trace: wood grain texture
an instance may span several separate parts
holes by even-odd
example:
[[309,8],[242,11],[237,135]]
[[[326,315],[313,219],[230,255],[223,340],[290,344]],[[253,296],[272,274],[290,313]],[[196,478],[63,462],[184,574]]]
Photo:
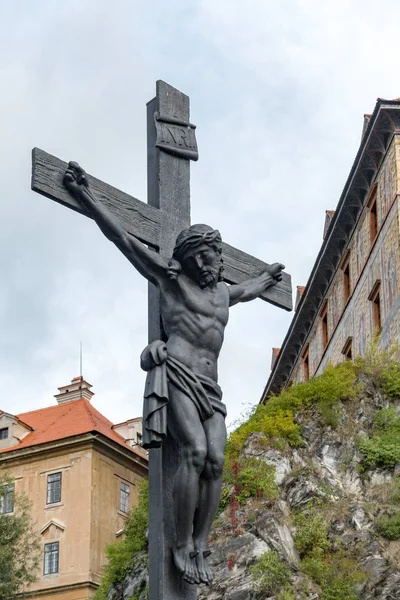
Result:
[[[177,233],[188,224],[188,217],[190,209],[189,190],[189,176],[185,172],[186,178],[179,170],[189,168],[188,162],[162,153],[158,158],[169,163],[165,168],[165,178],[157,177],[157,194],[153,206],[145,203],[107,184],[92,176],[88,175],[90,187],[94,194],[121,222],[125,229],[142,241],[156,249],[160,247],[165,255],[171,255]],[[32,190],[37,192],[85,216],[89,216],[83,207],[66,190],[62,182],[67,167],[67,163],[40,149],[34,148],[32,154]],[[224,277],[227,282],[232,284],[239,283],[251,277],[259,275],[269,265],[229,245],[224,242],[223,247],[224,264],[225,268]],[[292,296],[290,276],[284,272],[282,282],[264,293],[261,298],[281,308],[292,311]],[[161,212],[157,207],[160,203],[160,190],[163,196],[175,205],[171,208]],[[172,181],[176,173],[178,181]],[[161,238],[161,228],[165,233]],[[181,166],[180,161],[186,163]]]
[[[134,235],[143,242],[155,248],[159,247],[160,229],[160,215],[157,209],[107,184],[88,174],[90,188],[96,197],[117,217],[128,232]],[[67,167],[67,163],[48,153],[38,148],[34,148],[32,152],[32,176],[31,189],[90,218],[84,208],[68,193],[63,184],[63,178]]]
[[[189,121],[189,98],[181,92],[161,80],[157,84],[156,97],[147,104],[148,164],[148,204],[160,212],[160,253],[167,257],[171,257],[177,234],[190,225],[190,161],[168,153],[156,147],[156,132],[154,113],[158,112],[168,117],[177,118],[183,121]],[[175,543],[175,517],[173,509],[173,482],[180,463],[180,453],[176,443],[169,432],[162,447],[150,450],[149,461],[149,600],[195,600],[197,596],[196,585],[190,585],[182,579],[173,563],[171,549]],[[159,291],[149,283],[149,342],[165,337],[161,322]]]
[[[259,275],[268,268],[269,265],[260,260],[223,242],[223,247],[222,254],[224,262],[224,273],[223,271],[224,280],[231,284],[235,284],[240,283],[245,280]],[[286,310],[291,311],[293,307],[292,296],[291,276],[283,271],[282,281],[275,286],[266,290],[260,297],[260,298]]]

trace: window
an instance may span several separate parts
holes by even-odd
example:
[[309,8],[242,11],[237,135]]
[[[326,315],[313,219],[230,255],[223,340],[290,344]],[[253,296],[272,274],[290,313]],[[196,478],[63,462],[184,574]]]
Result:
[[325,302],[322,309],[320,313],[321,321],[322,343],[322,347],[324,351],[328,344],[328,304],[326,300]]
[[47,482],[47,501],[46,499],[47,504],[57,503],[61,501],[61,472],[48,475]]
[[44,575],[53,574],[59,572],[59,542],[54,542],[52,543],[48,543],[44,545]]
[[346,304],[350,296],[351,292],[350,268],[350,251],[348,250],[345,254],[343,260],[341,264],[341,268],[343,273],[343,292],[344,304]]
[[129,485],[126,484],[122,482],[120,484],[120,511],[126,513],[130,512],[129,511],[129,502],[130,490]]
[[370,246],[372,246],[376,238],[378,231],[378,226],[377,203],[377,190],[376,186],[367,205],[369,210],[369,218],[370,240]]
[[377,280],[368,298],[372,304],[372,317],[373,331],[374,335],[378,335],[382,327],[381,312],[381,281]]
[[7,439],[8,439],[9,429],[7,428],[9,427],[0,429],[0,440]]
[[304,381],[308,381],[309,379],[310,374],[309,363],[309,346],[307,345],[304,351],[302,356],[303,358],[303,369]]
[[142,435],[139,433],[136,434],[137,438],[137,444],[140,445],[141,445],[142,441]]
[[349,336],[347,339],[345,344],[342,350],[342,354],[349,360],[352,360],[352,336]]
[[0,514],[12,513],[14,509],[14,484],[10,484],[0,498]]

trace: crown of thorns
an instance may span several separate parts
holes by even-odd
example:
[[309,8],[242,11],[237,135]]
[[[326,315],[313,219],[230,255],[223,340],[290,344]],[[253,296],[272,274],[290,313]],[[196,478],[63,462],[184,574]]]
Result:
[[218,230],[214,230],[210,227],[206,225],[193,225],[179,234],[176,240],[176,244],[173,253],[173,258],[178,259],[184,255],[188,250],[196,247],[204,243],[208,245],[216,244],[216,245],[221,246],[222,242],[221,234]]

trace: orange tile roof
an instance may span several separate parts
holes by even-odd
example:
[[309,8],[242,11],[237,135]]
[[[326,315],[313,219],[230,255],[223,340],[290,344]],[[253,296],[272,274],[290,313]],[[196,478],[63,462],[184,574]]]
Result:
[[140,457],[145,458],[136,449],[127,445],[123,437],[112,429],[113,424],[90,404],[86,399],[80,399],[17,415],[18,419],[34,430],[24,437],[19,445],[1,449],[0,453],[63,439],[95,431],[107,437]]

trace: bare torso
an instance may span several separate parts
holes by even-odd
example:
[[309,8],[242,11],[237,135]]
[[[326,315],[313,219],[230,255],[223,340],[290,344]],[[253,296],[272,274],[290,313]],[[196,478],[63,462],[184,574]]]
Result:
[[[86,174],[78,164],[71,162],[64,176],[64,183],[70,193],[82,203],[107,237],[119,248],[141,275],[160,288],[161,314],[166,335],[168,354],[180,361],[196,374],[209,377],[217,381],[217,362],[228,320],[229,306],[255,299],[268,287],[280,281],[283,265],[276,263],[258,276],[229,287],[222,282],[216,283],[222,272],[222,241],[219,232],[203,224],[194,225],[178,234],[172,258],[166,258],[149,249],[130,233],[90,191]],[[172,385],[168,407],[168,429],[180,447],[177,474],[167,473],[167,483],[173,478],[173,491],[172,498],[175,521],[176,540],[172,548],[176,569],[187,582],[211,584],[212,576],[207,560],[207,540],[220,498],[226,431],[223,413],[217,411],[202,422],[190,395]],[[171,457],[174,451],[167,446],[166,456]]]
[[224,331],[229,317],[229,294],[227,285],[220,282],[215,286],[201,289],[198,284],[182,273],[176,281],[165,281],[160,285],[161,299],[161,312],[164,328],[168,338],[167,347],[169,355],[182,362],[195,373],[207,376],[217,381],[217,361],[224,337]]

